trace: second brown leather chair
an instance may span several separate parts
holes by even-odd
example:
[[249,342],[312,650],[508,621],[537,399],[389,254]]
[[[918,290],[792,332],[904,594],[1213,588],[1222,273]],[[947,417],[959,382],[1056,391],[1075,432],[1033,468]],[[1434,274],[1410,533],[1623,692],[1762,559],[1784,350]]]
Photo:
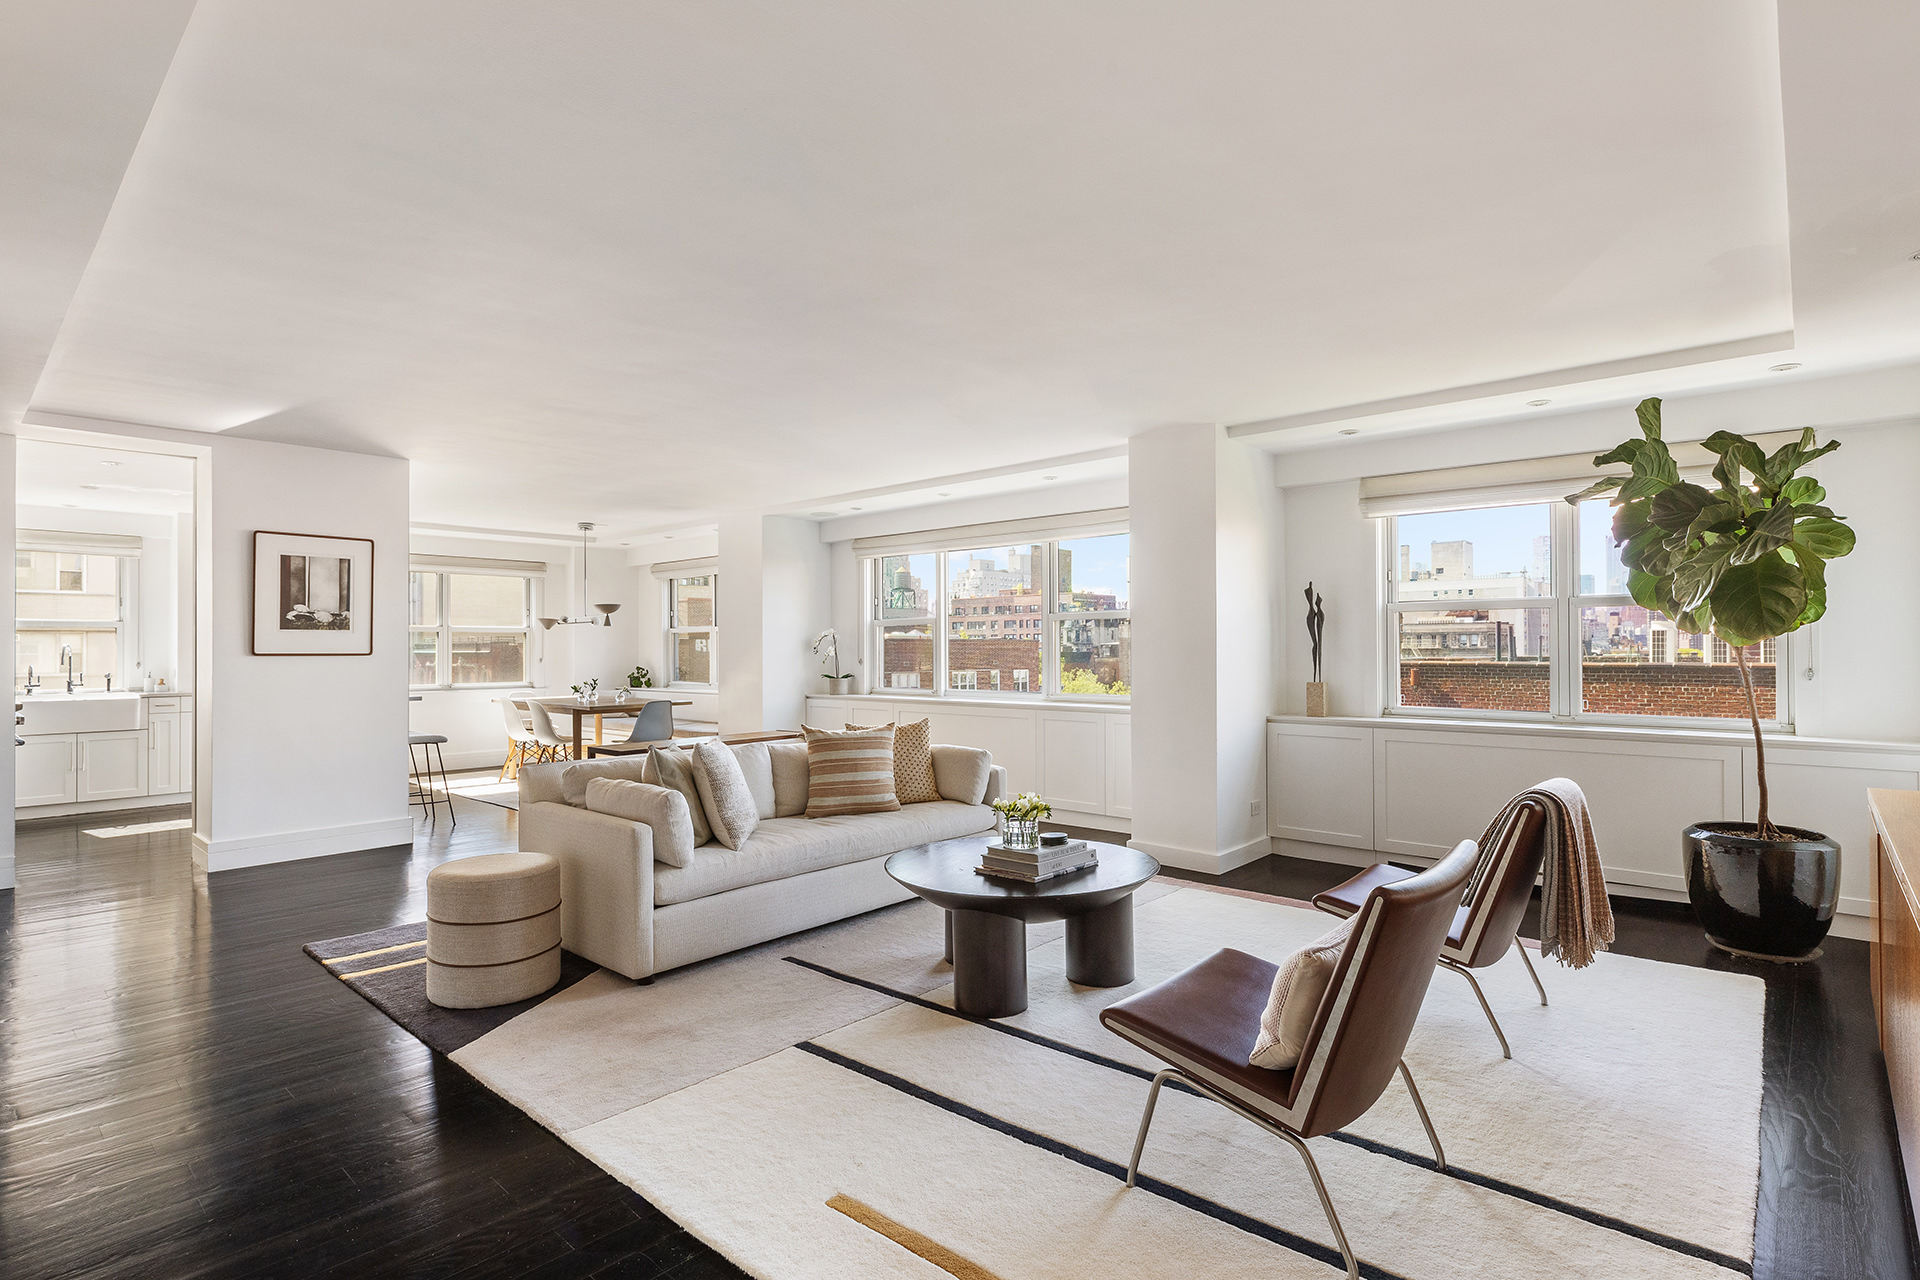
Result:
[[1305,1140],[1343,1128],[1373,1107],[1397,1069],[1407,1086],[1443,1171],[1445,1155],[1402,1056],[1431,979],[1435,962],[1477,860],[1474,842],[1465,841],[1431,870],[1372,888],[1361,904],[1353,931],[1336,965],[1295,1068],[1277,1071],[1251,1066],[1249,1060],[1278,966],[1237,950],[1225,949],[1173,978],[1105,1009],[1100,1019],[1107,1028],[1171,1065],[1153,1079],[1128,1170],[1128,1187],[1133,1185],[1162,1083],[1174,1078],[1287,1142],[1302,1156],[1351,1277],[1358,1278],[1359,1267]]
[[[1547,817],[1546,806],[1534,798],[1521,801],[1503,833],[1498,834],[1482,858],[1466,902],[1458,908],[1436,963],[1468,979],[1507,1059],[1513,1057],[1506,1037],[1472,970],[1493,965],[1510,950],[1518,950],[1544,1006],[1548,1004],[1546,992],[1517,933],[1543,865]],[[1374,888],[1412,878],[1417,873],[1382,863],[1313,898],[1314,906],[1343,918],[1357,912]]]

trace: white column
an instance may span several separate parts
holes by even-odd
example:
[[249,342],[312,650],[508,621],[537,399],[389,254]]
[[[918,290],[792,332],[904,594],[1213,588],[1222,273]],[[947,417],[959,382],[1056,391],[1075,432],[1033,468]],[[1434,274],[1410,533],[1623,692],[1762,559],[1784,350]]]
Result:
[[743,514],[720,520],[717,600],[719,713],[723,733],[798,727],[804,718],[804,699],[816,667],[809,643],[829,623],[831,586],[829,553],[814,522],[790,517]]
[[1171,865],[1218,873],[1267,853],[1264,811],[1265,718],[1274,708],[1277,497],[1268,456],[1233,441],[1212,425],[1176,425],[1148,431],[1130,441],[1129,475],[1132,570],[1132,694],[1133,844]]
[[[0,448],[0,490],[5,491],[2,507],[9,542],[15,541],[16,475],[17,438],[8,434]],[[4,824],[4,833],[0,833],[0,891],[14,889],[16,875],[14,822],[10,817]],[[11,636],[14,630],[16,604],[14,591],[0,592],[4,599],[0,606],[0,630]],[[4,797],[5,812],[10,814],[14,811],[15,777],[10,755],[9,767],[4,770],[4,782],[0,782],[0,797]],[[8,699],[8,723],[10,731],[14,729],[12,705],[16,699]]]

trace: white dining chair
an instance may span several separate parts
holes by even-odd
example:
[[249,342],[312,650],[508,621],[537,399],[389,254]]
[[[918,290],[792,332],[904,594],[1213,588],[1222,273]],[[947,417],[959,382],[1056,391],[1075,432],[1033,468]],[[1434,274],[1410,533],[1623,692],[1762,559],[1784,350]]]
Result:
[[519,767],[531,757],[537,758],[541,745],[538,740],[528,729],[523,715],[512,699],[503,697],[497,700],[501,708],[508,738],[508,753],[498,780],[503,781],[516,778]]
[[539,756],[542,761],[559,761],[571,759],[571,738],[562,738],[556,731],[547,709],[537,701],[529,699],[527,703],[531,731],[539,746]]

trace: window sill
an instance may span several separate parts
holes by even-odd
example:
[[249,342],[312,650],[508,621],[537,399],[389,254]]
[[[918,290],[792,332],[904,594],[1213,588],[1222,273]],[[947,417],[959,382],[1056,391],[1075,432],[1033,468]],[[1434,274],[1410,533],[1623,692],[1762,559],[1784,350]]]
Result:
[[1085,700],[1037,695],[1014,695],[990,692],[977,695],[954,692],[942,694],[935,691],[894,690],[859,694],[809,693],[809,699],[860,702],[923,702],[954,706],[1086,711],[1125,714],[1131,711],[1130,699]]
[[448,692],[482,692],[521,689],[532,689],[537,686],[529,682],[511,682],[496,684],[467,684],[457,685],[443,684],[420,686],[409,686],[409,694],[417,694]]
[[[1722,730],[1657,726],[1570,724],[1536,721],[1391,715],[1348,717],[1313,717],[1287,714],[1266,717],[1269,724],[1292,726],[1323,726],[1558,738],[1565,740],[1632,741],[1750,747],[1753,741],[1750,728]],[[1815,738],[1798,735],[1789,730],[1762,730],[1767,743],[1794,749],[1893,751],[1920,753],[1920,743]]]

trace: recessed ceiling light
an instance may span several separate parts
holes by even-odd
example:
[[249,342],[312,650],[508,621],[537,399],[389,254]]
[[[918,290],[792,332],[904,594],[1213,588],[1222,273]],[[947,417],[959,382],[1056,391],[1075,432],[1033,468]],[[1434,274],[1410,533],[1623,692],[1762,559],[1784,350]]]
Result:
[[101,486],[94,484],[81,484],[78,487],[84,490],[98,490]]
[[1347,436],[1352,436],[1358,434],[1358,428],[1343,428],[1338,431],[1338,435]]
[[64,508],[73,509],[77,508],[77,503],[63,503],[60,505]]
[[101,460],[100,465],[104,467],[114,468],[120,466],[120,462],[112,460]]
[[663,540],[672,540],[675,535],[663,535]]
[[1527,402],[1528,407],[1545,407],[1553,402],[1549,399],[1535,399]]
[[858,506],[850,506],[849,509],[851,511],[859,511],[863,509]]
[[1801,363],[1795,362],[1788,362],[1768,367],[1770,372],[1786,372],[1798,369],[1802,367]]
[[814,518],[825,518],[834,516],[836,513],[833,511],[815,511],[808,514]]
[[938,491],[936,496],[945,497],[950,496],[950,492],[946,491]]
[[1917,251],[1910,255],[1911,260],[1920,261],[1920,251]]
[[1055,475],[1046,475],[1042,477],[1043,481],[1053,481],[1059,478]]

